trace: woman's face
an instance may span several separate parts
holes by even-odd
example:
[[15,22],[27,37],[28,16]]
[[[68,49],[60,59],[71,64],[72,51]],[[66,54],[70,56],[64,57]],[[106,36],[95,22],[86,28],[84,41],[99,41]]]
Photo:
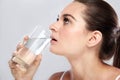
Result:
[[50,51],[57,54],[67,56],[74,54],[72,55],[83,53],[85,49],[87,38],[88,32],[89,32],[86,28],[86,23],[84,19],[83,18],[84,13],[83,12],[85,8],[85,5],[82,4],[77,2],[73,2],[70,4],[65,8],[64,9],[58,17],[57,21],[50,26],[50,30],[52,31],[51,37],[52,41],[51,39]]

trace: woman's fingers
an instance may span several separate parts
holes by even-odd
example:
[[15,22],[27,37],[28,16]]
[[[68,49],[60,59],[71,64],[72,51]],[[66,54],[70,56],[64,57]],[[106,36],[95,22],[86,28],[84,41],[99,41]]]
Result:
[[18,51],[25,45],[21,42],[19,43],[18,44],[16,48],[16,51]]
[[23,44],[24,44],[28,41],[29,37],[27,36],[25,36],[23,40]]
[[25,36],[22,42],[19,42],[17,46],[16,51],[18,51],[22,48],[23,48],[25,43],[28,41],[29,37],[27,36]]
[[37,55],[34,61],[30,66],[28,69],[28,72],[31,76],[35,74],[35,73],[38,68],[38,67],[40,64],[42,57],[41,53],[40,55]]
[[17,51],[14,51],[12,55],[12,58],[17,55]]
[[15,69],[16,67],[16,63],[11,60],[9,60],[8,65],[9,63],[9,67],[12,69]]
[[42,57],[42,55],[40,54],[38,55],[37,55],[33,63],[35,65],[39,65],[41,61]]
[[26,36],[24,37],[24,41],[26,41],[30,38],[27,36]]
[[8,61],[10,68],[15,68],[17,63],[16,64],[13,60],[12,62],[13,57],[17,55],[17,51],[14,51],[12,55],[12,58]]

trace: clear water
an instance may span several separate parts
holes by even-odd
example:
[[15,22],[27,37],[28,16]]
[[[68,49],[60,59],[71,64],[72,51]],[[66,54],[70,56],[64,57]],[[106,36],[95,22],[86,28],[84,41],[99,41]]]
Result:
[[26,47],[34,53],[37,54],[41,53],[41,52],[46,46],[49,42],[50,39],[48,38],[30,38],[25,45],[25,47]]

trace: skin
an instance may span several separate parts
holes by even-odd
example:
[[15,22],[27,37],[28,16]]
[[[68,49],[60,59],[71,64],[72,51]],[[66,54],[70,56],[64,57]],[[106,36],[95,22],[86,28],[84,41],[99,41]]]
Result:
[[[64,9],[60,14],[58,17],[57,21],[55,23],[51,24],[50,29],[52,31],[51,38],[52,38],[50,47],[50,51],[58,55],[61,55],[66,57],[70,63],[71,65],[71,70],[66,72],[66,73],[64,76],[64,80],[115,80],[116,77],[120,74],[120,70],[116,68],[106,64],[101,61],[98,57],[98,56],[102,41],[102,33],[98,31],[90,31],[86,29],[86,26],[87,24],[83,17],[86,6],[80,3],[76,2],[72,2],[66,7]],[[18,69],[18,67],[16,67],[16,64],[10,61],[9,63],[11,70],[12,73],[15,79],[16,80],[32,80],[35,73],[40,63],[41,59],[41,55],[37,56],[35,61],[33,63],[28,69],[29,72],[23,72]],[[63,72],[59,72],[54,74],[48,79],[51,80],[59,80]],[[18,51],[20,47],[18,47],[17,49]],[[18,45],[20,46],[22,45]],[[57,40],[54,40],[55,39]]]
[[[20,69],[19,65],[18,65],[11,60],[9,62],[9,66],[11,70],[11,72],[13,76],[15,79],[16,80],[32,80],[34,75],[36,72],[36,71],[38,68],[40,64],[41,58],[42,60],[42,55],[38,55],[38,57],[37,55],[34,61],[31,65],[31,66],[27,68],[27,71],[23,70]],[[13,56],[17,55],[17,51],[18,53],[20,49],[23,48],[24,44],[23,46],[24,42],[26,42],[28,40],[28,36],[26,36],[25,35],[24,40],[23,42],[18,44],[16,49],[17,50],[13,52]]]

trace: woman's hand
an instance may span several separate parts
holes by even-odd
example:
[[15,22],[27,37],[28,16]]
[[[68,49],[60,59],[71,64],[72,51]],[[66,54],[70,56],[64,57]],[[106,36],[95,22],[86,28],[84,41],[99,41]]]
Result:
[[[33,63],[28,67],[26,71],[22,71],[19,67],[19,65],[11,60],[9,62],[9,66],[11,70],[11,72],[13,76],[15,79],[16,80],[32,80],[35,73],[38,68],[39,65],[41,61],[42,55],[37,55]],[[25,45],[23,43],[21,44],[22,43],[18,44],[16,51],[13,53],[13,56],[17,55],[17,52]],[[27,35],[25,38],[24,36],[24,41],[22,42],[26,42],[28,39]]]

